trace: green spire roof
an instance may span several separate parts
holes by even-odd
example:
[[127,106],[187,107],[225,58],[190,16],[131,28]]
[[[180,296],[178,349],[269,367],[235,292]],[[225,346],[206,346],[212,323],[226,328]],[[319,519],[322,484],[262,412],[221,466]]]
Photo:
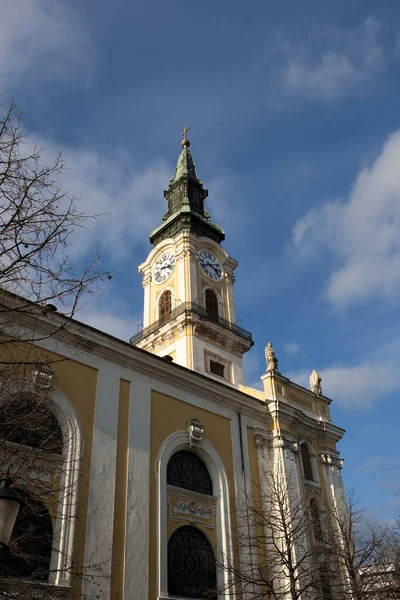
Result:
[[184,131],[183,149],[178,158],[174,176],[164,194],[168,204],[168,209],[163,218],[163,223],[150,234],[150,242],[156,244],[162,240],[175,235],[183,228],[188,229],[201,236],[206,236],[218,242],[225,240],[225,234],[220,227],[211,222],[209,213],[204,209],[204,201],[208,195],[208,190],[204,189],[202,181],[198,177],[192,156],[188,148],[190,143],[186,136],[187,127]]
[[177,164],[174,177],[170,182],[173,183],[184,177],[192,178],[201,183],[201,182],[197,176],[195,165],[191,154],[189,150],[185,147],[182,151],[178,158]]

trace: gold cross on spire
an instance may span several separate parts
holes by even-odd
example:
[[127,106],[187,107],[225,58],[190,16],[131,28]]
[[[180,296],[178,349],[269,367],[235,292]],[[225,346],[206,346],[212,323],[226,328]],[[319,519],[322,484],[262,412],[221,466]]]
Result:
[[187,138],[187,132],[189,131],[190,127],[185,126],[181,135],[182,135],[183,139],[181,143],[181,145],[185,148],[189,147],[190,146],[190,142]]

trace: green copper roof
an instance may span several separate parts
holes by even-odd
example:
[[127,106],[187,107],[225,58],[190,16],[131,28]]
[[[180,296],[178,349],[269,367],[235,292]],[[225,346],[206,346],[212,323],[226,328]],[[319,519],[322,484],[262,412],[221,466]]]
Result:
[[224,231],[217,225],[211,222],[209,213],[205,210],[204,202],[208,195],[208,191],[204,189],[202,181],[198,178],[192,155],[188,149],[189,141],[185,138],[184,147],[178,158],[174,176],[164,194],[168,204],[168,209],[164,215],[162,224],[150,233],[150,242],[156,244],[163,239],[177,235],[183,228],[191,231],[197,235],[209,237],[219,243],[225,239]]
[[[153,230],[150,234],[150,239],[154,239],[159,233],[169,228],[172,223],[178,219],[181,215],[190,214],[191,212],[190,207],[184,205],[182,208],[174,213],[166,220],[160,225]],[[210,227],[215,230],[221,235],[223,240],[225,236],[225,231],[218,225],[212,222],[208,219],[199,215],[196,215],[197,219],[205,225]]]
[[171,181],[171,183],[178,181],[181,177],[186,177],[194,179],[200,182],[199,178],[197,176],[195,165],[192,156],[190,152],[187,148],[184,148],[178,158],[177,164],[174,177]]

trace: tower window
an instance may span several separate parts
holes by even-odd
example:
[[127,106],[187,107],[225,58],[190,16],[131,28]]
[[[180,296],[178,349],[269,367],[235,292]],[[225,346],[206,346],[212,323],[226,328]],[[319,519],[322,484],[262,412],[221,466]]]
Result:
[[167,468],[167,484],[170,485],[206,495],[212,495],[212,484],[210,476],[206,467],[202,460],[194,453],[182,450],[175,453],[169,460]]
[[301,454],[303,469],[304,477],[305,479],[310,481],[314,481],[313,472],[310,453],[308,448],[306,444],[302,444],[301,447]]
[[171,291],[167,290],[161,295],[159,302],[159,319],[164,321],[168,321],[170,319],[172,306],[172,296]]
[[216,295],[212,290],[208,289],[207,288],[205,295],[206,310],[208,315],[211,317],[218,317],[218,300]]
[[222,364],[218,362],[210,360],[210,372],[221,377],[224,377],[225,369],[225,365]]

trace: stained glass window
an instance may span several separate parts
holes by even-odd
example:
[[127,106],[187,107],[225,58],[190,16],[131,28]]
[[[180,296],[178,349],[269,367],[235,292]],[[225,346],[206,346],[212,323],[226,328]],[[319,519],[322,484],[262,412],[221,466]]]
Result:
[[186,598],[206,598],[210,600],[217,600],[216,567],[215,559],[212,548],[206,537],[196,528],[189,526],[183,526],[176,530],[172,535],[168,543],[168,594]]
[[178,451],[169,460],[167,468],[167,484],[195,492],[208,495],[212,495],[212,484],[210,476],[204,463],[198,456],[191,452],[187,451]]

